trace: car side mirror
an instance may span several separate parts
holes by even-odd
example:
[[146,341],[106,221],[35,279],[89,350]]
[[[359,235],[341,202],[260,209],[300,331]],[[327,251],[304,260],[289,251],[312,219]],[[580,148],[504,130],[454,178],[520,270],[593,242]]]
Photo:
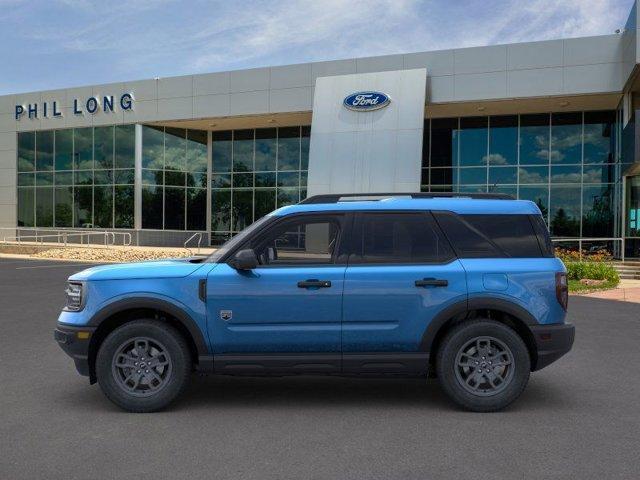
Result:
[[253,249],[244,249],[237,252],[230,263],[231,266],[237,270],[251,270],[255,269],[258,265],[258,260],[256,255]]

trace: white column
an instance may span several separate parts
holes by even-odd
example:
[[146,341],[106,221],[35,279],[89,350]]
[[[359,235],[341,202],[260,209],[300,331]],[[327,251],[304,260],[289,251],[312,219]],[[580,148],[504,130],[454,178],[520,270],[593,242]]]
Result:
[[134,228],[139,231],[142,227],[142,140],[142,124],[135,124],[135,166],[134,189]]

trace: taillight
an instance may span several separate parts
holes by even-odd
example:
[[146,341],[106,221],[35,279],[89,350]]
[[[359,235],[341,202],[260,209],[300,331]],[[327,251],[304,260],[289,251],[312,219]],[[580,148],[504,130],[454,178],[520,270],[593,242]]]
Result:
[[566,312],[568,303],[568,284],[567,277],[566,273],[562,272],[558,272],[555,274],[556,294],[557,300],[562,307]]

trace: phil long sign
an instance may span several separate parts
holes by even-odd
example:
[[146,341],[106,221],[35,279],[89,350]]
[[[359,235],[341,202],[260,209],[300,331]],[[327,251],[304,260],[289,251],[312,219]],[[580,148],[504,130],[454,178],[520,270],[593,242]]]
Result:
[[[112,95],[96,96],[92,96],[86,99],[73,99],[71,112],[75,115],[84,115],[84,113],[95,114],[101,110],[106,113],[112,113],[117,110],[128,111],[133,109],[134,98],[132,93],[125,93],[117,97]],[[63,117],[62,107],[58,101],[53,101],[49,102],[45,102],[25,104],[19,104],[15,106],[15,118],[17,121],[23,118],[35,119],[40,118],[50,118]]]
[[377,110],[386,107],[390,102],[389,96],[383,93],[374,91],[364,91],[351,94],[344,98],[343,103],[346,108],[356,111],[368,111]]

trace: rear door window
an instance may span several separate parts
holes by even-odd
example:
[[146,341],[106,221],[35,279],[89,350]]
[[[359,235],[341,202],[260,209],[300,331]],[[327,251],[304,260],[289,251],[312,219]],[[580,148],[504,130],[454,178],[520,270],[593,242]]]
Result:
[[430,213],[426,212],[402,212],[398,213],[384,212],[358,214],[355,221],[352,250],[349,263],[368,264],[413,264],[446,263],[454,258],[453,252],[447,241],[440,232]]
[[503,215],[499,214],[459,215],[449,212],[438,212],[435,216],[460,258],[497,258],[504,257],[527,258],[534,258],[543,256],[536,232],[528,215]]

